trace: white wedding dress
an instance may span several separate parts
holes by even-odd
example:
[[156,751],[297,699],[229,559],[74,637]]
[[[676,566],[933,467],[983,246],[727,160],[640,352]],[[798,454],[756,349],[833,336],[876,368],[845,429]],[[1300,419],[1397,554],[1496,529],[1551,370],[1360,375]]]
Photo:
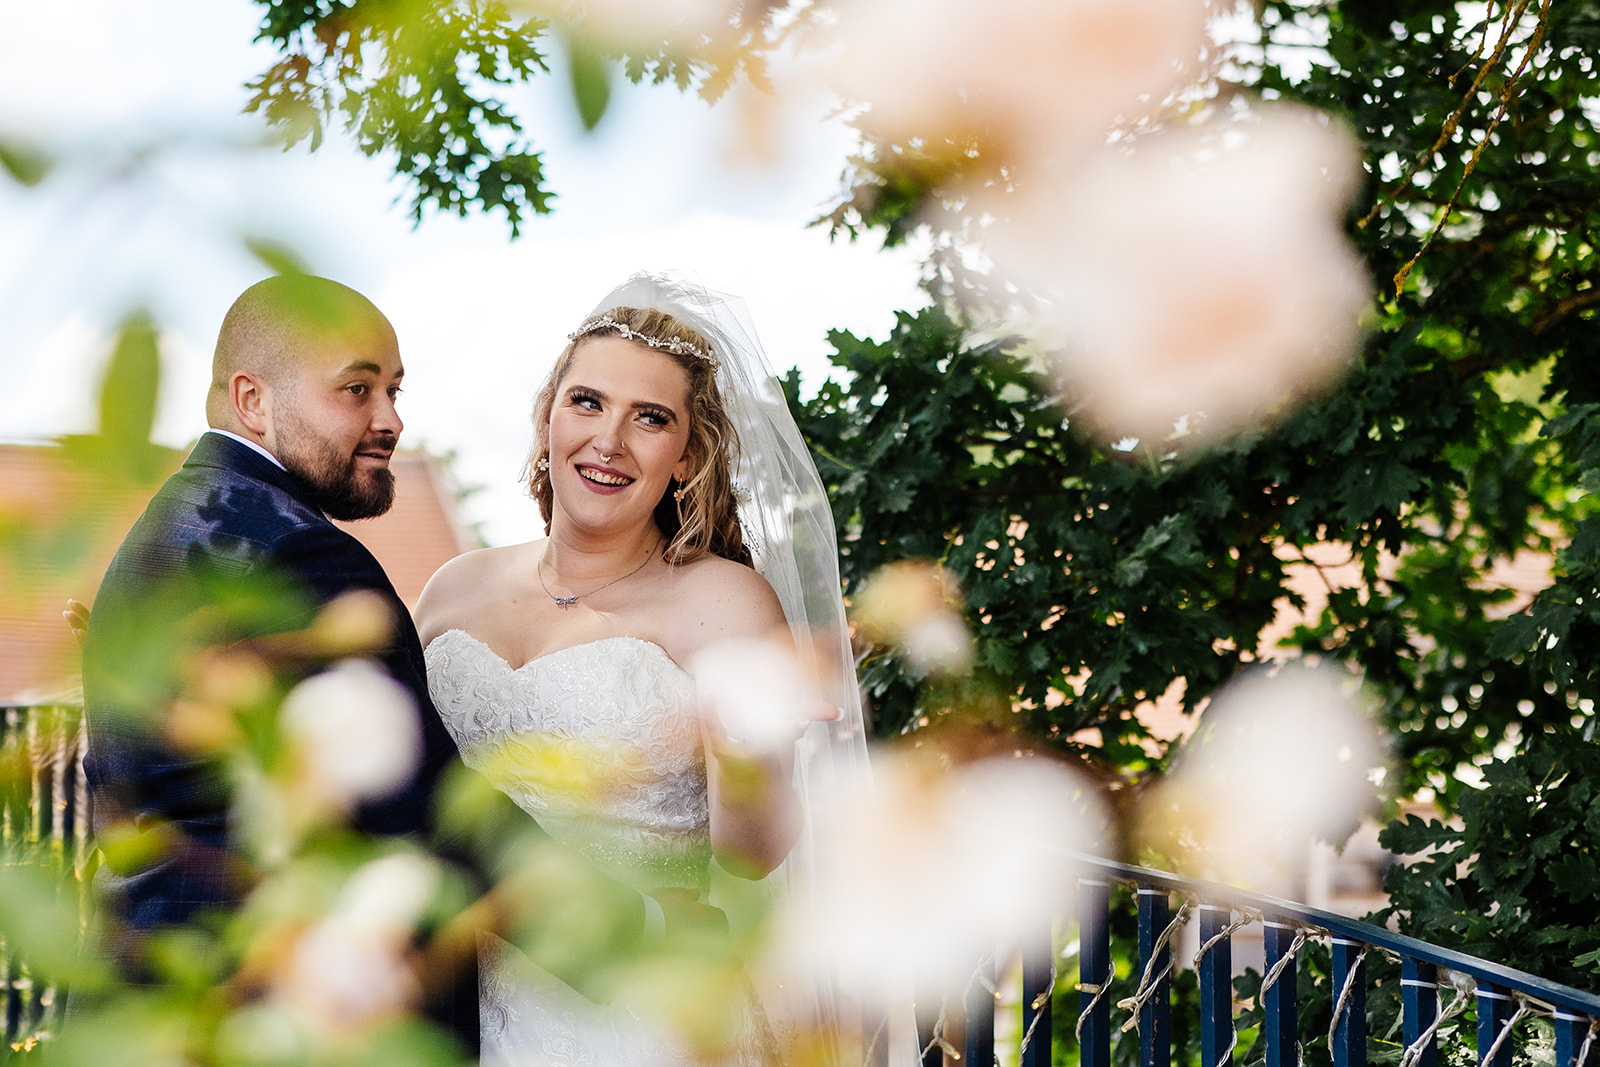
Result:
[[[557,841],[575,848],[604,873],[642,891],[668,887],[707,891],[711,855],[705,766],[695,708],[695,683],[660,646],[635,637],[615,637],[558,650],[514,668],[479,640],[462,630],[449,630],[431,641],[425,653],[431,698],[470,767],[489,770],[495,783]],[[625,1004],[595,1005],[500,939],[486,937],[479,965],[483,1064],[504,1067],[702,1063],[664,1028],[644,1018]],[[741,1011],[735,1064],[767,1065],[777,1061],[774,1040],[753,994]],[[552,758],[593,777],[587,789],[559,788],[535,773],[517,774],[516,767],[550,767]]]

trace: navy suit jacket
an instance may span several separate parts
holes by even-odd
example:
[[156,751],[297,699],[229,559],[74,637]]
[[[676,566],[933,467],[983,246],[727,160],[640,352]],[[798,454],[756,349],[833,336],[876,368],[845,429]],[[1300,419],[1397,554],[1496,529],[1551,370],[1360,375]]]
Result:
[[[85,768],[94,804],[96,829],[129,819],[158,846],[139,861],[109,864],[97,877],[103,903],[119,921],[131,945],[136,931],[187,921],[201,909],[233,905],[248,890],[249,878],[229,844],[230,795],[215,764],[171,745],[162,737],[166,711],[183,687],[178,664],[161,660],[186,639],[196,619],[210,620],[201,643],[244,639],[304,626],[327,601],[350,590],[369,590],[385,600],[393,613],[393,637],[380,656],[383,665],[413,696],[423,743],[422,760],[409,781],[386,797],[363,805],[354,815],[356,828],[373,834],[431,836],[434,787],[459,754],[428,696],[422,651],[412,619],[378,562],[365,547],[307,502],[292,476],[255,451],[221,434],[206,433],[183,465],[160,489],[118,550],[97,593],[85,646],[84,687],[89,739]],[[471,1026],[456,1027],[465,1037],[475,1037],[475,1007]]]

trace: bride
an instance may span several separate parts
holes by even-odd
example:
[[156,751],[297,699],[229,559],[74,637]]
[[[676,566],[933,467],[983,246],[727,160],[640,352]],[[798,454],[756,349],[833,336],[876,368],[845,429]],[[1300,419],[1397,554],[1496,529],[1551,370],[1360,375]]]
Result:
[[[639,274],[617,289],[574,331],[536,399],[528,484],[546,522],[546,539],[459,556],[435,574],[416,609],[434,702],[470,765],[484,767],[508,746],[551,744],[613,770],[609,785],[574,801],[532,775],[500,774],[495,781],[556,840],[573,845],[605,872],[639,889],[668,929],[684,905],[705,907],[714,869],[793,886],[812,875],[811,816],[866,766],[865,739],[840,597],[832,519],[815,469],[737,300],[682,278]],[[629,1003],[594,1005],[503,943],[485,939],[481,1001],[485,1064],[701,1062],[670,1029]],[[744,743],[713,713],[685,667],[723,641],[773,638],[815,669],[823,714],[791,716],[792,733],[765,748]],[[805,1006],[770,1010],[747,980],[729,1063],[781,1063],[790,1034],[780,1018],[831,1018],[830,990],[816,982]],[[795,707],[791,693],[774,693],[773,706]]]

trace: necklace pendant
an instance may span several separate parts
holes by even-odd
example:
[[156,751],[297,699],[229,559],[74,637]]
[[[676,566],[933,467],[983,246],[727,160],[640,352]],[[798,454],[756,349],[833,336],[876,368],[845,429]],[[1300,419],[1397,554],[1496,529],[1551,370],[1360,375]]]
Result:
[[579,598],[578,596],[572,596],[568,597],[552,597],[561,609],[565,609],[576,603]]

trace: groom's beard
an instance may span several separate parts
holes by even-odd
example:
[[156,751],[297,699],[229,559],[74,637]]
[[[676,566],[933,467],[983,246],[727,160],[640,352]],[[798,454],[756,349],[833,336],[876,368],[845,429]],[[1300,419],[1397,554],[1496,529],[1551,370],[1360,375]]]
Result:
[[[392,505],[395,492],[394,474],[388,468],[360,469],[355,452],[344,455],[336,444],[303,432],[304,424],[296,424],[291,438],[295,444],[278,457],[300,486],[309,502],[333,519],[344,521],[364,519],[384,514]],[[363,439],[357,451],[374,452],[393,452],[396,442],[393,436]]]

